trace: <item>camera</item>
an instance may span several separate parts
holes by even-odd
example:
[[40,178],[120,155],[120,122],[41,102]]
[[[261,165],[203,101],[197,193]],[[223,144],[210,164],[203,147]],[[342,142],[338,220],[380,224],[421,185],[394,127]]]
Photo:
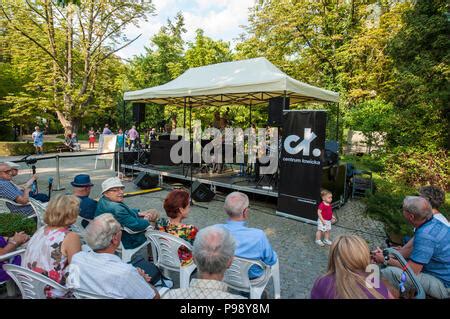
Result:
[[37,163],[37,159],[34,158],[30,159],[26,159],[31,155],[27,155],[23,158],[22,159],[23,162],[24,160],[27,165],[32,165]]

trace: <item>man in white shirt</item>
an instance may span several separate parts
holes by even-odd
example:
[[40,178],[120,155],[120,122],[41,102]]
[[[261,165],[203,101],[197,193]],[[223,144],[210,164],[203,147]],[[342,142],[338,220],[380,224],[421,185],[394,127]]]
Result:
[[111,214],[107,213],[97,217],[90,223],[86,229],[86,241],[93,251],[81,251],[73,256],[70,266],[67,287],[78,289],[88,292],[108,297],[123,299],[160,299],[158,291],[149,284],[150,278],[142,270],[124,262],[117,256],[114,253],[120,244],[122,232],[120,225]]

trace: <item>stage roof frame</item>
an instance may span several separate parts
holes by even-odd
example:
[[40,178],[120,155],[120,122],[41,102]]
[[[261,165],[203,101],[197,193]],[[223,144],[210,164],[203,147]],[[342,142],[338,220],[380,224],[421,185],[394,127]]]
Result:
[[320,103],[339,102],[339,93],[312,86],[289,77],[265,58],[261,57],[252,59],[220,63],[189,69],[177,78],[163,85],[153,87],[135,91],[124,92],[124,100],[139,103],[149,103],[177,105],[183,106],[187,102],[190,107],[218,106],[234,104],[247,105],[255,105],[266,103],[273,97],[286,96],[290,98],[290,104],[305,102],[316,102]]

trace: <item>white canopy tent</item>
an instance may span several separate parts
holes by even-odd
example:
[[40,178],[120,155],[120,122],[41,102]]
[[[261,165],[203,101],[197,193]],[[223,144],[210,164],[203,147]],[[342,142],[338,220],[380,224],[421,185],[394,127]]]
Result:
[[188,103],[190,107],[213,106],[219,106],[229,104],[254,105],[265,103],[272,97],[284,96],[289,97],[291,104],[302,102],[339,102],[339,93],[312,86],[289,77],[265,58],[250,59],[209,65],[190,69],[175,79],[163,85],[135,91],[126,92],[123,100],[144,103],[183,105]]

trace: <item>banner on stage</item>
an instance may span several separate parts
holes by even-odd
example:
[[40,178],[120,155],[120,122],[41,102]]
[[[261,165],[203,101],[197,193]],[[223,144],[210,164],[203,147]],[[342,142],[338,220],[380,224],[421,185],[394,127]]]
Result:
[[317,221],[317,208],[320,201],[320,192],[322,177],[323,160],[325,153],[326,117],[326,111],[302,110],[290,110],[284,112],[284,117],[282,148],[280,160],[280,172],[279,193],[277,210],[278,212],[313,221]]

